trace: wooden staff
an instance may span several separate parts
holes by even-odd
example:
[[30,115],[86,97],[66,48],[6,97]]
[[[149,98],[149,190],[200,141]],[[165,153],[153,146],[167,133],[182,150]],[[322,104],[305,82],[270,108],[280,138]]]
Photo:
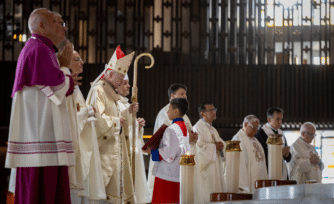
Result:
[[[138,102],[138,97],[137,78],[137,71],[139,57],[140,58],[144,56],[147,56],[151,58],[151,63],[149,66],[145,66],[146,69],[152,68],[154,64],[154,59],[152,55],[148,53],[143,53],[136,57],[134,64],[134,77],[132,91],[132,95],[131,99],[132,103],[137,102]],[[133,126],[132,151],[132,162],[131,160],[132,168],[133,183],[135,186],[135,162],[136,144],[136,113],[137,112],[133,111],[132,116],[133,121],[132,122]]]

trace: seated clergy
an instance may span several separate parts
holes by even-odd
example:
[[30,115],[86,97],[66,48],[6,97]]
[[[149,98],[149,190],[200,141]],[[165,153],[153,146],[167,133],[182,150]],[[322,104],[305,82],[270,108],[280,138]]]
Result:
[[316,128],[314,124],[309,122],[306,122],[301,126],[300,131],[301,136],[291,145],[292,160],[288,164],[289,177],[293,180],[296,180],[298,185],[304,183],[308,180],[315,180],[319,183],[321,183],[322,175],[322,171],[324,167],[323,163],[318,156],[314,146],[310,144],[316,135]]
[[199,106],[198,111],[200,115],[201,119],[194,125],[194,131],[198,133],[198,140],[196,144],[197,148],[198,161],[197,165],[199,165],[199,171],[200,171],[197,183],[197,189],[199,189],[195,196],[196,203],[210,203],[210,194],[216,192],[223,192],[224,174],[223,164],[225,143],[220,137],[216,129],[212,126],[212,122],[216,119],[216,113],[217,109],[214,107],[212,102],[204,102]]
[[259,119],[253,115],[249,115],[244,118],[242,129],[231,139],[234,140],[241,141],[240,146],[242,150],[240,157],[239,180],[239,188],[244,191],[248,193],[254,193],[255,187],[255,181],[258,180],[268,179],[267,169],[266,167],[264,150],[258,140],[254,137],[259,127]]

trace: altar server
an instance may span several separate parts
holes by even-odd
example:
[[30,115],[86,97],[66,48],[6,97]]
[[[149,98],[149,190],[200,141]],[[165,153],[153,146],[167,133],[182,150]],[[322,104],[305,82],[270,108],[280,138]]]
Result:
[[190,151],[189,139],[189,135],[184,121],[182,117],[184,116],[188,109],[188,103],[186,99],[182,98],[176,98],[171,100],[169,107],[168,113],[168,117],[173,123],[166,129],[164,133],[158,149],[151,149],[149,148],[143,151],[152,154],[152,160],[156,161],[154,165],[153,172],[154,177],[155,175],[155,180],[153,192],[152,203],[179,203],[180,191],[180,155],[183,155]]

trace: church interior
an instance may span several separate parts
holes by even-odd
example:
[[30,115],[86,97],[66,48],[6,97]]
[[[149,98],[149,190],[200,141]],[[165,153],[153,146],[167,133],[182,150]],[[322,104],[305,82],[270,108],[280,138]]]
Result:
[[[6,156],[12,100],[11,96],[18,56],[25,43],[31,36],[28,27],[29,14],[36,8],[47,8],[61,14],[67,28],[66,37],[71,41],[85,63],[80,88],[86,98],[92,82],[105,67],[117,46],[121,46],[126,55],[135,50],[135,54],[151,53],[156,63],[150,70],[143,67],[150,64],[150,60],[144,58],[139,61],[138,76],[138,93],[139,111],[136,116],[146,119],[144,134],[145,141],[152,135],[155,119],[160,109],[169,102],[167,92],[170,85],[174,83],[184,84],[187,88],[187,96],[190,106],[187,115],[194,125],[199,119],[198,106],[205,101],[212,101],[217,111],[217,118],[213,123],[223,141],[231,140],[241,127],[245,116],[252,114],[258,117],[262,126],[267,122],[266,112],[269,107],[281,107],[284,111],[282,128],[289,146],[298,138],[301,125],[308,121],[314,123],[317,129],[317,136],[312,143],[325,166],[322,175],[322,183],[334,183],[334,30],[334,0],[111,0],[5,0],[0,2],[0,64],[4,72],[1,76],[1,87],[0,126],[0,203],[6,202],[10,170],[4,167]],[[133,62],[128,72],[130,85],[133,85]],[[149,157],[145,156],[145,163],[147,172]]]

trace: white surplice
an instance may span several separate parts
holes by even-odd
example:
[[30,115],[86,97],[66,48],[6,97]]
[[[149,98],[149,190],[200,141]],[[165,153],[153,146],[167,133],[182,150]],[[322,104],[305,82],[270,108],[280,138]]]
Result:
[[287,164],[290,178],[297,181],[297,184],[301,184],[306,182],[308,180],[315,180],[319,183],[321,183],[322,179],[322,171],[324,167],[324,165],[322,161],[318,164],[315,165],[310,163],[310,158],[312,154],[317,154],[317,153],[314,146],[306,142],[300,137],[291,145],[290,151],[292,155],[292,157],[291,161]]
[[[150,202],[150,198],[147,183],[143,153],[141,147],[144,145],[143,136],[144,129],[142,128],[141,127],[139,131],[139,125],[137,121],[136,122],[136,138],[135,171],[135,188],[136,202],[139,203],[148,203]],[[130,147],[129,149],[130,151],[131,156],[132,154],[132,149],[133,133],[132,114],[128,114],[126,125],[124,129],[124,134],[128,134]],[[128,109],[130,105],[128,98],[121,96],[121,99],[117,102],[121,111]]]
[[226,145],[224,141],[220,137],[217,131],[213,126],[202,119],[200,119],[194,126],[194,131],[198,133],[198,140],[196,144],[197,148],[197,156],[198,156],[196,165],[198,165],[199,169],[199,173],[197,185],[195,195],[195,203],[210,203],[210,197],[211,193],[218,192],[223,192],[224,180],[224,176],[223,159],[221,156],[220,152],[217,151],[215,142],[222,142],[224,145],[224,149],[223,151],[225,156],[225,151]]
[[265,156],[264,151],[261,145],[255,137],[250,137],[241,129],[231,140],[241,141],[240,146],[242,151],[240,155],[239,181],[239,187],[248,193],[254,193],[255,187],[255,181],[258,180],[268,179],[267,169],[266,167]]
[[65,82],[55,87],[50,87],[61,104],[57,105],[51,100],[36,86],[24,86],[22,90],[15,93],[12,101],[12,105],[9,132],[9,142],[6,159],[6,168],[27,167],[60,166],[71,166],[75,165],[75,160],[72,142],[69,117],[65,96],[69,88],[69,78],[65,76]]
[[[172,120],[169,119],[167,113],[169,109],[169,104],[168,104],[160,110],[157,116],[154,127],[154,133],[164,124],[168,126],[169,126],[172,124]],[[152,200],[154,183],[155,178],[152,172],[154,165],[155,162],[150,159],[148,174],[148,185],[150,196],[150,197]],[[188,131],[192,130],[192,125],[187,115],[184,115],[183,118]],[[191,149],[190,153],[196,155],[196,145],[192,144],[190,146]],[[195,167],[195,174],[196,176],[198,172],[197,167]],[[197,158],[195,156],[195,163]]]
[[181,129],[178,124],[174,123],[167,128],[164,133],[159,145],[159,154],[163,159],[163,160],[156,162],[152,171],[153,175],[161,179],[168,181],[176,182],[180,182],[180,155],[185,155],[188,150],[188,153],[190,149],[189,140],[189,134],[187,131],[187,136],[184,135]]

